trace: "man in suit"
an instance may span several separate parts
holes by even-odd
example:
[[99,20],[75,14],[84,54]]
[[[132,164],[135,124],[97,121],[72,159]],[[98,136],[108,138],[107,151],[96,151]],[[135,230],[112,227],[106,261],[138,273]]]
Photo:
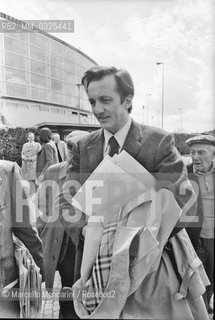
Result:
[[202,261],[211,284],[212,285],[208,286],[204,295],[204,299],[208,310],[211,314],[213,311],[210,302],[213,292],[214,274],[214,221],[215,177],[215,167],[214,163],[215,151],[215,137],[208,135],[198,135],[188,139],[186,142],[189,147],[193,163],[188,166],[188,174],[191,181],[197,185],[197,214],[198,220],[188,227],[187,230],[194,247],[199,257]]
[[67,161],[66,160],[66,154],[67,152],[66,147],[66,143],[64,141],[60,140],[60,136],[57,132],[57,134],[54,134],[53,139],[54,137],[54,143],[55,143],[58,155],[59,162]]
[[[193,190],[185,189],[188,184],[186,168],[179,153],[175,147],[172,135],[160,129],[139,124],[133,120],[130,116],[132,108],[132,101],[134,94],[134,89],[133,82],[127,70],[97,66],[87,71],[84,75],[82,81],[87,93],[94,114],[102,128],[79,141],[73,150],[72,164],[67,175],[67,182],[74,180],[79,181],[81,186],[108,153],[111,156],[125,150],[144,167],[156,177],[157,181],[157,189],[166,188],[173,192],[179,205],[183,208],[193,194]],[[61,215],[67,209],[72,216],[72,206],[68,204],[71,200],[65,190],[59,197]],[[188,211],[184,210],[181,221],[176,226],[171,236],[178,231],[184,226],[183,219]],[[163,306],[159,305],[161,309],[171,310],[175,310],[173,305],[169,306],[170,300],[166,299],[165,304],[163,301]],[[191,207],[188,214],[195,214],[195,208]],[[64,223],[66,229],[68,223]],[[84,235],[84,228],[81,235],[80,236]]]
[[[66,137],[67,155],[67,160],[49,167],[45,173],[43,182],[38,189],[39,205],[42,214],[37,221],[37,225],[43,244],[45,267],[45,277],[46,287],[49,292],[53,289],[54,278],[56,269],[60,272],[62,288],[67,287],[71,287],[81,274],[79,272],[82,255],[83,243],[79,237],[79,233],[74,227],[72,234],[68,235],[57,218],[52,220],[52,209],[55,198],[60,189],[63,185],[65,181],[68,167],[71,161],[73,153],[73,144],[90,133],[85,131],[75,130]],[[59,319],[72,319],[77,318],[72,304],[69,298],[61,299],[61,296],[59,300],[60,308]],[[62,295],[65,293],[63,289],[61,289]],[[48,218],[51,219],[49,222]]]

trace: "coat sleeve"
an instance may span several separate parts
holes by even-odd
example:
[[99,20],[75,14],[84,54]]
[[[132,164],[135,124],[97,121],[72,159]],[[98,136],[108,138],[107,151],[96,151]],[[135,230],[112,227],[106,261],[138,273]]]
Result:
[[81,185],[79,184],[80,178],[80,163],[79,146],[76,144],[74,144],[72,153],[73,153],[65,183],[64,183],[59,194],[56,198],[54,203],[53,210],[57,210],[59,215],[59,219],[61,223],[64,227],[66,231],[69,235],[73,242],[76,247],[80,246],[82,241],[81,233],[82,229],[86,224],[85,214],[77,211],[71,204],[72,198],[76,193]]
[[20,171],[18,166],[15,162],[12,170],[10,186],[11,186],[11,208],[13,228],[12,229],[14,233],[25,245],[28,248],[40,270],[44,281],[44,266],[43,255],[42,242],[35,227],[33,227],[32,223],[36,218],[36,207],[31,203],[30,203],[25,191],[23,183],[24,182],[21,178]]
[[45,151],[46,160],[46,164],[41,173],[41,176],[44,176],[45,172],[46,172],[47,168],[54,164],[55,164],[54,159],[54,151],[51,145],[47,143],[44,148],[45,148],[44,153]]
[[192,221],[196,214],[196,197],[192,185],[189,180],[186,167],[184,163],[180,154],[176,148],[174,144],[174,137],[170,134],[166,134],[161,140],[158,146],[155,159],[155,174],[154,174],[157,179],[158,184],[158,188],[166,188],[173,192],[176,200],[182,211],[180,218],[171,236],[185,227],[189,225]]

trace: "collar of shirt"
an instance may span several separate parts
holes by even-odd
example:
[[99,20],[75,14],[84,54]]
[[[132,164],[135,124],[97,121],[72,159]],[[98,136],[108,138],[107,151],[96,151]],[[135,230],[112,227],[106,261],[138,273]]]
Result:
[[215,163],[213,159],[211,169],[207,172],[199,172],[199,171],[195,169],[194,164],[193,167],[193,171],[197,176],[202,175],[208,175],[214,172],[215,172]]
[[[119,145],[119,152],[121,152],[123,146],[130,128],[131,124],[131,118],[129,115],[129,119],[127,122],[119,131],[114,134],[114,136],[117,141]],[[109,149],[109,147],[108,143],[111,136],[112,138],[113,134],[105,129],[104,130],[104,146],[103,153],[105,157],[108,153]]]

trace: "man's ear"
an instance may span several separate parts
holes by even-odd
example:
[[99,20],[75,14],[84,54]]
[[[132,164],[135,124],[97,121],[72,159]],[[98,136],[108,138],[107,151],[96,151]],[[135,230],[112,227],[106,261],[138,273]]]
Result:
[[125,99],[124,101],[126,109],[128,110],[132,105],[132,97],[133,99],[132,95],[128,95]]

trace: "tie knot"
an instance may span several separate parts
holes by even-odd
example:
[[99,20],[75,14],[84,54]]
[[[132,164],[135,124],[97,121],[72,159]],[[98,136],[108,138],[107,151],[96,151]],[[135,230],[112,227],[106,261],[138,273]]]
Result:
[[119,147],[119,145],[115,137],[113,135],[109,140],[109,145],[110,147],[109,152],[109,156],[111,156],[111,157],[116,153],[118,153]]

